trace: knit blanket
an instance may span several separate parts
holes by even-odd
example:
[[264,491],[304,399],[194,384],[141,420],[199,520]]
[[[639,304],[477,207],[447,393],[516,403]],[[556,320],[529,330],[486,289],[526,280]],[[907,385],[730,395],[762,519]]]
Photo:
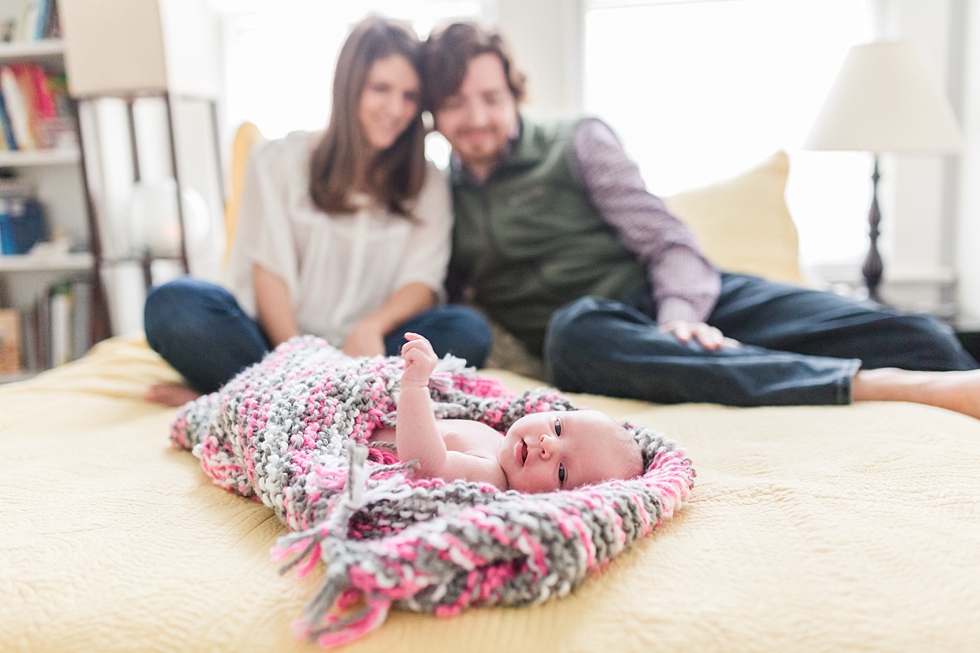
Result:
[[[381,625],[391,607],[449,616],[475,605],[525,606],[564,596],[636,541],[670,518],[690,493],[695,475],[689,459],[668,439],[651,429],[624,424],[641,447],[645,471],[642,477],[544,494],[524,494],[474,482],[413,479],[411,463],[399,463],[392,449],[368,441],[373,429],[394,425],[402,364],[398,357],[348,358],[320,338],[300,336],[280,345],[260,362],[240,373],[222,388],[181,408],[171,428],[173,445],[193,452],[216,485],[269,506],[291,531],[273,547],[273,556],[305,576],[321,558],[326,564],[325,580],[297,626],[301,635],[317,639],[324,648],[345,643]],[[571,401],[550,387],[514,394],[495,379],[480,377],[460,360],[447,356],[433,374],[429,390],[437,417],[479,420],[502,432],[525,413],[577,410]]]

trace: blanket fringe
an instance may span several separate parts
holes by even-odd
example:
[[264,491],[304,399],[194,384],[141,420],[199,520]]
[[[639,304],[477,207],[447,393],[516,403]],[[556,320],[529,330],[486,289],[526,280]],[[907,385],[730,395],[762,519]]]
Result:
[[[372,500],[388,494],[404,481],[400,476],[388,478],[385,482],[368,491],[368,481],[373,477],[416,467],[416,461],[391,465],[367,466],[368,448],[353,441],[347,441],[345,445],[349,462],[346,484],[332,509],[330,518],[304,531],[294,532],[278,538],[276,546],[272,550],[273,560],[289,560],[280,569],[280,575],[303,563],[297,571],[298,578],[309,574],[321,558],[328,564],[327,577],[316,594],[304,607],[304,619],[294,625],[303,639],[316,640],[325,648],[339,645],[360,637],[379,626],[385,619],[393,601],[382,597],[365,597],[363,592],[353,587],[348,577],[348,565],[337,560],[331,561],[325,545],[330,540],[338,541],[347,539],[350,521],[354,514]],[[333,609],[346,610],[363,598],[365,606],[348,616],[327,615]]]

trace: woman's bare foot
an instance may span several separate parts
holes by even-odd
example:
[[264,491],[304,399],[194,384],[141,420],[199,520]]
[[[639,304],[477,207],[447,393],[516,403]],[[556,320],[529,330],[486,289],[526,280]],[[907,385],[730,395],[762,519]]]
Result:
[[190,401],[197,399],[202,394],[185,385],[178,383],[165,383],[153,385],[149,388],[144,396],[145,401],[160,404],[171,407],[179,407]]
[[980,419],[980,370],[940,372],[909,371],[893,368],[883,368],[874,370],[861,370],[852,378],[852,397],[854,401],[902,401],[918,403],[944,408]]

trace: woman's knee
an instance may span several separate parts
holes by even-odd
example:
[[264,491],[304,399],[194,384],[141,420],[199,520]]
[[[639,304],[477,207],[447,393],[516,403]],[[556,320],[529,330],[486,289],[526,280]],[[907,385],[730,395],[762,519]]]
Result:
[[178,338],[182,339],[207,328],[205,317],[234,305],[234,299],[228,291],[218,285],[188,277],[182,277],[153,288],[148,292],[144,306],[144,330],[151,347],[157,350],[157,344],[165,339]]

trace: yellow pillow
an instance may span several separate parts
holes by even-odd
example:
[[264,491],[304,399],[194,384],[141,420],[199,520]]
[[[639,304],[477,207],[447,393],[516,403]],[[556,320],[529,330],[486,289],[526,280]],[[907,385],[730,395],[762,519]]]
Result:
[[225,206],[226,246],[224,259],[226,263],[236,229],[242,191],[244,184],[249,154],[253,146],[265,140],[258,127],[251,122],[244,122],[239,127],[233,140],[231,166],[231,192]]
[[789,168],[788,156],[781,150],[760,166],[733,179],[663,198],[669,210],[688,225],[698,237],[708,258],[724,271],[752,274],[772,280],[803,285],[804,281],[799,269],[798,252],[798,234],[785,202],[784,194]]

